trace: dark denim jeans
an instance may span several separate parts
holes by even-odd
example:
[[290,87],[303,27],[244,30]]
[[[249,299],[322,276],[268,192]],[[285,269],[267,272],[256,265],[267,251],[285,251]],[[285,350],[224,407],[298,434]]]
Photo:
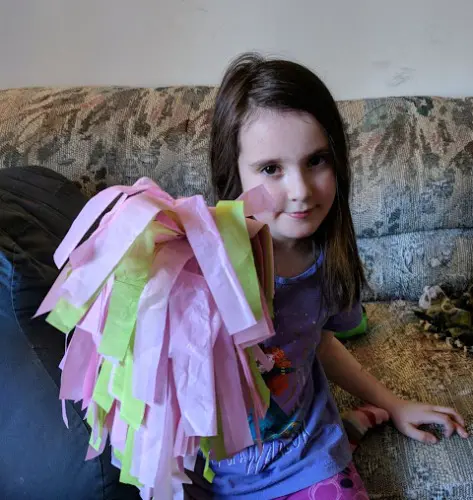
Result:
[[58,395],[60,378],[59,362],[64,352],[64,335],[44,322],[44,317],[32,320],[32,316],[57,275],[52,259],[52,254],[86,200],[71,182],[49,170],[37,167],[27,167],[0,170],[0,498],[7,500],[26,499],[30,500],[59,499],[75,500],[116,499],[138,499],[139,495],[136,488],[118,483],[119,471],[110,464],[110,448],[102,456],[90,461],[84,461],[89,438],[89,432],[79,405],[67,403],[69,430],[63,423]]

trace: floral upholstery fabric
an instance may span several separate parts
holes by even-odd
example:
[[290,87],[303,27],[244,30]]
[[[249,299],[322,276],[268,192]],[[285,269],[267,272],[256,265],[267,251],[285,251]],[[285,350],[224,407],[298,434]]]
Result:
[[[412,312],[415,303],[400,301],[370,303],[366,305],[370,328],[366,336],[350,343],[349,348],[364,367],[399,396],[438,405],[455,407],[465,418],[469,432],[473,433],[473,358],[469,355],[452,349],[442,340],[437,341],[420,330],[418,320]],[[367,489],[371,499],[396,500],[468,500],[473,499],[473,438],[464,440],[457,436],[441,440],[437,445],[425,445],[404,437],[390,424],[383,428],[378,428],[369,433],[355,453],[354,460]],[[358,403],[349,395],[334,386],[333,390],[340,409],[352,408]],[[441,428],[431,427],[432,431],[441,439]]]
[[[473,277],[473,99],[448,99],[424,97],[346,101],[339,104],[349,138],[353,171],[353,191],[352,208],[361,255],[366,266],[370,287],[365,293],[365,300],[385,301],[368,304],[370,331],[366,337],[352,343],[350,347],[363,365],[399,394],[415,399],[458,407],[473,432],[473,379],[471,358],[424,337],[411,310],[412,304],[394,299],[417,301],[425,285],[440,284],[452,289],[462,289]],[[209,177],[208,144],[211,113],[216,91],[210,87],[183,87],[151,89],[78,87],[65,89],[57,88],[15,89],[0,91],[0,166],[42,165],[58,171],[78,184],[87,196],[113,184],[131,184],[144,175],[152,178],[175,197],[201,193],[209,202],[214,203]],[[366,439],[356,455],[357,466],[373,499],[456,499],[469,500],[473,498],[473,440],[464,441],[454,438],[431,447],[404,438],[389,426],[375,431]],[[354,403],[345,393],[335,390],[341,410]]]
[[[473,99],[424,98],[391,98],[340,102],[340,108],[349,137],[354,175],[352,209],[362,257],[365,263],[371,288],[366,291],[365,298],[383,300],[395,298],[417,299],[426,283],[462,287],[473,272],[473,196]],[[14,89],[0,92],[0,166],[38,164],[55,169],[78,183],[88,196],[110,184],[130,184],[143,175],[153,178],[174,195],[202,194],[213,202],[208,169],[208,140],[211,112],[216,90],[211,87],[193,87],[150,89],[80,87],[68,89]]]
[[353,188],[352,209],[362,257],[366,265],[368,278],[372,287],[366,297],[384,300],[398,298],[417,300],[426,284],[443,284],[457,288],[464,288],[473,274],[473,198],[471,194],[473,187],[473,99],[418,98],[391,98],[344,102],[340,106],[350,141],[353,172]]
[[0,167],[30,164],[50,167],[78,183],[86,195],[91,195],[111,184],[131,184],[144,175],[158,181],[162,187],[174,195],[202,194],[211,199],[207,157],[210,115],[215,94],[214,89],[197,87],[156,89],[94,88],[81,87],[68,89],[17,89],[0,91]]
[[[345,122],[350,144],[353,170],[353,190],[352,209],[361,252],[371,287],[365,294],[365,299],[387,300],[392,298],[417,299],[426,284],[441,284],[458,288],[464,286],[473,272],[473,172],[473,99],[391,98],[340,102],[339,106]],[[183,87],[152,89],[78,87],[67,89],[16,89],[0,91],[0,166],[36,164],[53,168],[79,184],[88,196],[110,184],[130,184],[142,176],[150,176],[173,195],[203,194],[212,203],[208,163],[208,143],[211,113],[216,89],[211,87]]]

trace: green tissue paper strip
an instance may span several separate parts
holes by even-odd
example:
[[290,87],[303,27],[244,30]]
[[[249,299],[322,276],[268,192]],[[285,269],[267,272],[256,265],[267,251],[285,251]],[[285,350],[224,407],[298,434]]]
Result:
[[98,350],[100,354],[120,360],[124,360],[136,322],[139,300],[148,279],[155,252],[155,237],[160,231],[159,225],[151,223],[148,227],[135,241],[130,249],[115,270],[115,279],[113,284],[108,313],[101,342]]
[[143,486],[136,477],[132,476],[130,472],[131,468],[132,459],[134,442],[135,431],[130,428],[128,430],[125,448],[123,455],[117,455],[121,462],[120,482],[133,485],[139,488]]
[[200,447],[203,454],[206,460],[205,463],[203,476],[210,483],[214,481],[215,474],[210,467],[210,438],[201,438],[200,443]]
[[106,417],[106,414],[104,410],[98,406],[90,405],[87,416],[87,422],[91,428],[94,428],[95,424],[94,420],[97,419],[97,436],[95,442],[93,438],[93,433],[91,433],[89,443],[91,447],[98,451],[100,447],[102,439],[102,435]]
[[127,283],[119,281],[118,276],[113,284],[108,313],[102,339],[99,348],[99,353],[122,361],[129,346],[130,340],[136,321],[139,299],[145,284],[144,282],[141,287],[136,287]]
[[143,420],[145,411],[145,403],[142,401],[133,397],[132,391],[133,361],[132,351],[134,342],[134,335],[133,337],[125,357],[123,372],[123,387],[120,411],[121,416],[134,430],[138,430]]
[[217,405],[217,436],[206,438],[209,442],[209,449],[211,449],[214,457],[217,461],[223,460],[229,457],[226,451],[224,441],[224,437],[220,411],[219,407]]
[[246,219],[244,213],[244,201],[220,201],[216,207],[216,222],[227,252],[243,289],[245,296],[257,321],[262,318],[262,308],[260,291],[260,287],[255,266],[252,248],[247,228]]
[[116,395],[117,400],[121,402],[123,401],[123,395],[125,383],[125,369],[124,365],[121,361],[117,366],[116,364],[112,384],[112,391],[114,395]]
[[49,314],[46,319],[47,322],[54,327],[67,335],[75,327],[87,311],[91,302],[79,308],[76,307],[67,302],[65,299],[61,298],[57,303],[54,309]]
[[96,384],[94,388],[93,396],[93,400],[108,414],[110,412],[114,399],[109,393],[108,389],[113,365],[108,360],[104,360],[102,364],[98,378]]

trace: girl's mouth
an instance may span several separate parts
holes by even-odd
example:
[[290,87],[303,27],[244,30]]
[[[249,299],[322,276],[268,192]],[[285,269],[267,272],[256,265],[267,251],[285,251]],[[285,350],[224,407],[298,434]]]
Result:
[[295,212],[287,213],[288,216],[295,219],[305,219],[310,216],[311,212],[311,210],[305,210],[307,211]]

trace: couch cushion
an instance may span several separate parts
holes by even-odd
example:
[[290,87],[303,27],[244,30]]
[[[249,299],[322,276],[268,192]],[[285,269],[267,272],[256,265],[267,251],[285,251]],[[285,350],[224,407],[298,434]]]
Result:
[[[419,329],[418,322],[412,312],[413,303],[397,301],[390,304],[386,303],[367,304],[370,329],[368,335],[349,344],[351,350],[363,366],[399,396],[424,402],[455,407],[463,416],[469,426],[469,432],[473,433],[473,357],[451,350],[444,342],[428,340]],[[419,443],[405,437],[389,425],[370,432],[355,453],[355,462],[370,494],[370,498],[395,500],[408,499],[452,499],[465,500],[473,498],[473,437],[465,441],[456,436],[432,446]],[[337,388],[333,389],[341,411],[353,406],[357,403],[350,395]]]
[[393,297],[401,297],[413,300],[418,299],[425,285],[441,284],[458,291],[465,289],[472,279],[473,275],[473,229],[440,229],[433,231],[404,233],[372,238],[358,238],[358,243],[360,254],[365,265],[367,278],[371,288],[365,290],[364,298],[368,300],[388,300]]

